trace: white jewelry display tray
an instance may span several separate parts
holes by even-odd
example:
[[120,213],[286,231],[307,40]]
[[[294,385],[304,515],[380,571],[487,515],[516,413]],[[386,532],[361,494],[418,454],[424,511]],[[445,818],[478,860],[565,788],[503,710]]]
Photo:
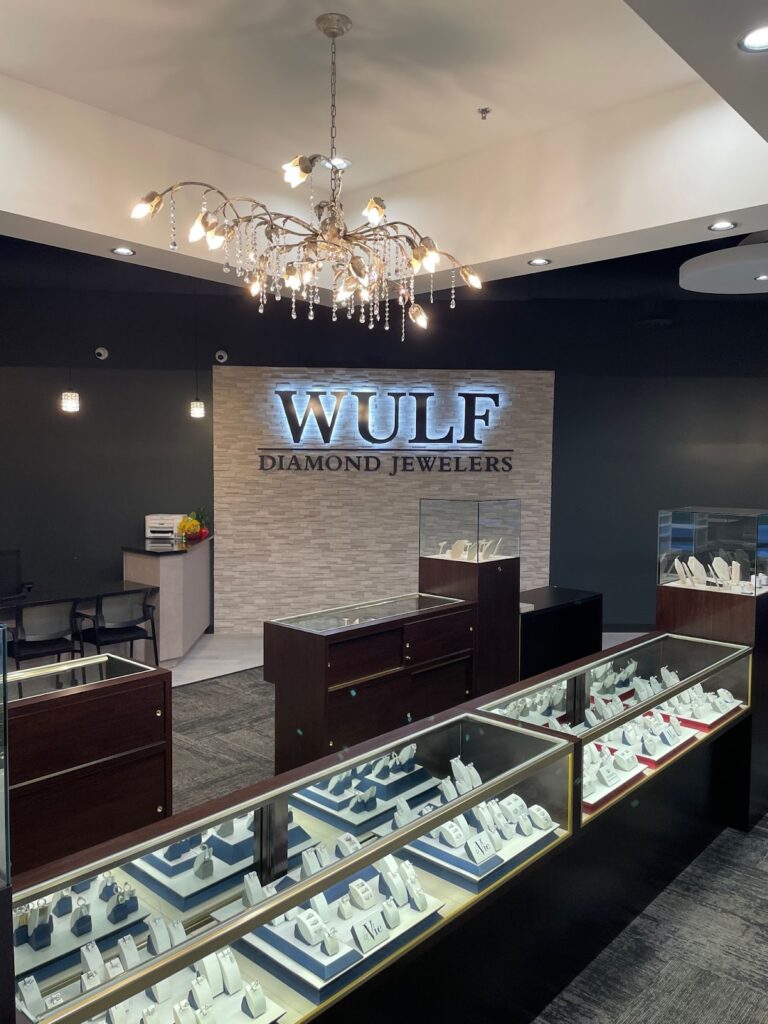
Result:
[[[726,719],[745,709],[745,705],[737,701],[724,712],[719,712],[713,711],[703,718],[696,718],[680,713],[676,713],[681,724],[691,730],[698,732],[708,732],[715,725],[719,725]],[[660,712],[665,721],[669,721],[670,713],[660,710]]]
[[[400,908],[400,925],[388,931],[388,937],[366,953],[360,952],[351,935],[351,927],[360,922],[383,904],[385,898],[379,890],[379,877],[374,868],[367,868],[325,892],[331,912],[331,921],[340,941],[340,952],[332,957],[325,956],[320,946],[310,947],[294,936],[295,920],[283,922],[277,926],[265,925],[236,942],[235,947],[240,953],[262,966],[317,1005],[410,940],[414,934],[428,928],[445,905],[425,891],[428,907],[423,911],[416,910],[409,904]],[[353,907],[353,916],[345,921],[337,914],[338,902],[354,878],[363,878],[371,885],[377,898],[375,906],[363,911]]]
[[730,587],[722,587],[714,584],[714,580],[711,584],[701,583],[683,583],[680,579],[675,579],[661,584],[666,587],[673,587],[685,590],[691,590],[695,589],[726,594],[749,597],[753,597],[768,592],[768,587],[758,585],[755,589],[752,584],[747,583],[748,590],[734,589]]
[[[172,995],[157,1004],[146,991],[127,1000],[134,1020],[137,1024],[141,1019],[142,1011],[149,1005],[155,1006],[159,1012],[159,1024],[170,1024],[173,1019],[173,1005],[187,998],[196,973],[194,968],[185,968],[168,979]],[[215,997],[213,1005],[216,1012],[216,1024],[242,1024],[253,1019],[242,1010],[243,991],[229,995],[223,993]],[[261,1024],[271,1024],[279,1019],[285,1013],[284,1009],[267,997],[266,1002],[266,1011],[255,1019]],[[80,994],[79,982],[74,982],[60,989],[66,1003]],[[90,1020],[95,1024],[106,1024],[106,1014],[100,1014]],[[18,1009],[27,1016],[20,1002],[17,1000]]]
[[83,894],[76,894],[72,902],[77,906],[77,895],[84,895],[89,903],[93,927],[91,931],[76,937],[69,928],[70,914],[66,914],[59,918],[53,917],[55,922],[51,938],[51,945],[36,951],[26,944],[15,947],[15,973],[18,977],[33,972],[38,981],[71,965],[79,962],[80,947],[88,941],[94,941],[100,949],[112,948],[120,936],[129,933],[137,934],[146,930],[144,922],[151,912],[140,903],[138,911],[117,924],[113,924],[107,917],[108,903],[98,897],[98,880]]
[[[410,802],[437,788],[439,782],[421,766],[417,764],[413,771],[408,773],[392,773],[387,780],[381,781],[370,775],[353,777],[350,781],[357,784],[355,791],[350,787],[342,794],[335,796],[326,790],[311,786],[291,794],[289,804],[331,825],[357,836],[369,831],[383,822],[394,813],[397,798],[402,797]],[[377,805],[374,811],[353,812],[349,810],[348,805],[357,789],[364,790],[373,785],[377,788]]]
[[[475,864],[462,850],[451,848],[431,837],[428,833],[409,844],[395,854],[398,858],[411,860],[437,876],[454,883],[471,892],[478,893],[552,843],[565,832],[554,821],[550,828],[543,830],[537,829],[529,836],[516,836],[510,840],[502,840],[502,847],[481,864]],[[376,830],[376,836],[384,836],[392,833],[392,824]],[[474,829],[474,835],[478,834],[480,830]]]
[[695,742],[699,733],[695,730],[683,726],[682,736],[676,737],[673,744],[667,745],[658,740],[658,753],[653,755],[643,754],[641,744],[628,745],[624,744],[618,745],[611,742],[606,744],[612,753],[622,749],[630,749],[636,756],[639,762],[643,765],[654,768],[658,767],[681,750]]
[[[191,867],[200,848],[196,848],[178,859],[189,867],[185,870],[169,876],[152,862],[163,856],[159,853],[140,858],[121,867],[130,876],[141,882],[171,905],[181,910],[188,910],[230,887],[255,866],[253,854],[234,863],[229,863],[214,856],[212,874],[206,878],[198,878]],[[293,824],[289,827],[289,840],[288,857],[289,863],[315,842],[301,826]],[[236,820],[235,833],[228,840],[233,846],[242,841],[244,831],[253,840],[244,818]],[[210,833],[203,834],[204,843]],[[294,844],[290,845],[293,832]]]
[[648,769],[647,765],[639,763],[629,771],[621,772],[616,768],[618,777],[617,782],[611,786],[606,786],[597,780],[595,788],[589,796],[582,799],[582,804],[585,810],[590,813],[598,809],[610,798],[618,794],[642,776]]

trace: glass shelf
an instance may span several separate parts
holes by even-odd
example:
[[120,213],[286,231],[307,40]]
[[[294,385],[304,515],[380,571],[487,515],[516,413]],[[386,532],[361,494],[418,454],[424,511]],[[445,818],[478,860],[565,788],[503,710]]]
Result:
[[326,633],[352,626],[382,621],[420,613],[462,603],[459,599],[417,593],[369,602],[345,606],[273,620],[277,624],[290,626],[317,633]]

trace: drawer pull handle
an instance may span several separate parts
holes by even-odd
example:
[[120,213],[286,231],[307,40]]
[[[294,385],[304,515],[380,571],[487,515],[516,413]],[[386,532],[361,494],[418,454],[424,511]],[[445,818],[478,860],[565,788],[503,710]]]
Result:
[[155,712],[157,718],[162,717],[162,709],[158,708]]
[[158,814],[164,813],[163,812],[164,809],[162,805],[158,805],[156,809]]

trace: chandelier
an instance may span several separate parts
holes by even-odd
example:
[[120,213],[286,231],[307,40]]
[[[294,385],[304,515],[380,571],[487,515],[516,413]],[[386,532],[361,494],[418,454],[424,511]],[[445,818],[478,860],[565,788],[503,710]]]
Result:
[[[200,209],[188,233],[189,242],[205,242],[210,250],[223,250],[225,273],[235,272],[257,302],[262,314],[270,297],[279,302],[285,289],[290,296],[292,319],[297,319],[296,296],[308,302],[308,319],[315,319],[315,307],[320,301],[320,283],[327,282],[331,290],[331,320],[336,322],[343,313],[372,329],[378,323],[390,330],[390,301],[400,307],[401,339],[405,336],[406,316],[420,328],[426,328],[429,320],[422,306],[415,301],[415,276],[423,271],[430,274],[430,303],[433,299],[433,274],[444,259],[450,269],[450,308],[455,308],[456,271],[469,287],[481,288],[481,280],[472,267],[461,265],[451,253],[440,250],[432,239],[404,221],[388,219],[385,201],[373,195],[362,212],[363,222],[356,227],[347,226],[341,199],[343,174],[350,164],[336,149],[336,40],[351,28],[351,20],[343,14],[329,13],[316,18],[316,26],[330,41],[330,154],[299,155],[283,165],[284,181],[294,188],[309,180],[309,218],[270,210],[258,200],[245,196],[229,196],[218,187],[204,182],[181,181],[160,191],[150,191],[132,208],[133,219],[152,218],[168,202],[171,250],[177,250],[176,195],[182,189],[201,189]],[[330,184],[328,197],[315,203],[313,175],[317,168],[329,170]]]

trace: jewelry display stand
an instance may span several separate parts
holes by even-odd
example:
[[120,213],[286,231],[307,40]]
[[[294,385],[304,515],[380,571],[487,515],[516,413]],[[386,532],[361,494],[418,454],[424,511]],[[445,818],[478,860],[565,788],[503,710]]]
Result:
[[[188,999],[197,971],[192,968],[185,968],[164,980],[158,994],[163,993],[160,1001],[155,1000],[149,990],[125,1000],[120,1006],[126,1008],[125,1019],[131,1024],[140,1024],[143,1014],[149,1006],[155,1009],[151,1019],[161,1024],[171,1024],[174,1020],[174,1007]],[[213,996],[211,1006],[215,1014],[215,1024],[244,1024],[253,1018],[243,1009],[244,989],[241,982],[241,987],[238,991],[230,993],[223,991]],[[272,1024],[283,1016],[286,1011],[267,996],[265,1011],[255,1018],[261,1024]],[[76,997],[81,992],[81,983],[77,981],[64,986],[60,990],[63,1003]],[[91,1019],[90,1024],[108,1024],[107,1014],[99,1014]],[[23,1005],[17,1000],[19,1012],[24,1013]],[[192,1012],[191,1020],[197,1020]],[[144,957],[144,962],[152,958]]]
[[[199,843],[177,858],[169,861],[162,852],[147,854],[123,865],[123,871],[142,883],[177,909],[187,910],[209,900],[219,893],[229,888],[254,867],[253,833],[251,828],[252,816],[244,815],[234,819],[234,829],[230,837],[217,836],[215,828],[199,834]],[[305,829],[289,818],[288,851],[289,864],[296,863],[304,850],[311,846],[313,841]],[[194,871],[195,860],[200,852],[200,842],[208,846],[213,850],[213,870],[206,878],[200,878]]]
[[[101,949],[108,949],[114,946],[120,937],[127,934],[140,934],[147,930],[145,922],[151,911],[139,902],[139,909],[117,924],[110,922],[107,916],[109,905],[98,896],[98,889],[102,876],[82,894],[87,900],[92,923],[91,931],[77,937],[70,929],[70,914],[66,913],[59,917],[53,916],[54,925],[51,935],[51,944],[38,950],[25,943],[15,947],[16,974],[33,972],[37,978],[45,978],[79,962],[81,946],[90,939]],[[74,894],[75,905],[79,894]]]
[[[388,769],[385,779],[373,774],[377,762],[373,761],[364,765],[347,779],[341,779],[339,784],[349,783],[339,794],[331,792],[332,785],[313,785],[291,794],[290,801],[302,810],[332,825],[360,835],[379,825],[392,815],[397,799],[403,797],[409,804],[437,787],[438,783],[424,767],[415,762],[409,771],[397,765]],[[353,810],[350,806],[357,797],[372,788],[376,790],[375,805],[367,809]]]
[[[296,936],[296,917],[261,927],[235,944],[238,951],[280,978],[315,1004],[320,1003],[428,928],[436,919],[443,904],[425,891],[426,906],[424,910],[415,909],[411,900],[399,909],[399,923],[390,929],[384,920],[382,908],[388,897],[380,890],[380,876],[375,869],[368,868],[326,891],[325,895],[328,905],[328,924],[335,929],[339,945],[338,952],[330,956],[323,952],[322,945],[310,946]],[[339,916],[339,907],[350,886],[357,878],[366,881],[373,891],[375,901],[370,908],[360,909],[350,903],[351,913],[345,920]],[[365,934],[366,926],[371,934],[372,946],[364,952],[354,932]],[[309,909],[308,903],[301,908]]]

